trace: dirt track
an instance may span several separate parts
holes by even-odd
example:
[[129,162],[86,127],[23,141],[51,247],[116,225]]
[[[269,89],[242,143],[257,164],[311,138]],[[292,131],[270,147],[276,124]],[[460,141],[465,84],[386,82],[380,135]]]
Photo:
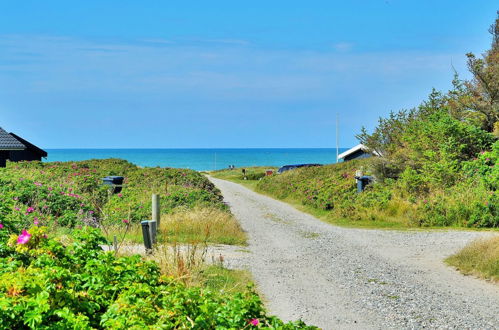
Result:
[[249,250],[247,263],[271,312],[286,320],[302,319],[307,322],[327,329],[350,328],[364,329],[407,328],[430,328],[483,329],[499,327],[499,286],[470,277],[464,276],[444,265],[443,259],[477,237],[492,234],[480,232],[450,231],[398,231],[347,229],[327,224],[286,204],[253,192],[237,184],[219,179],[209,178],[222,192],[235,215],[249,236]]

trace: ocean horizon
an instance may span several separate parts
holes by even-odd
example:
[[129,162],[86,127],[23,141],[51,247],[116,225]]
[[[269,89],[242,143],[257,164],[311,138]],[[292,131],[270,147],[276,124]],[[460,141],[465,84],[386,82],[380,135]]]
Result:
[[[211,148],[148,149],[132,148],[128,149],[46,149],[48,157],[43,161],[47,162],[60,161],[78,161],[92,159],[121,158],[139,166],[148,167],[163,167],[186,168],[201,171],[224,169],[231,165],[238,167],[263,166],[281,166],[289,164],[311,163],[326,164],[336,163],[336,148]],[[339,154],[349,148],[339,148]]]

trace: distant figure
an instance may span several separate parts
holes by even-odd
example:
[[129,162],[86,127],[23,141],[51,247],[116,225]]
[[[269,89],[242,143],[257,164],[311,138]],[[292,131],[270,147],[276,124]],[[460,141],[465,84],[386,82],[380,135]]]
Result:
[[242,170],[243,175],[245,176],[246,174],[246,170],[244,167]]

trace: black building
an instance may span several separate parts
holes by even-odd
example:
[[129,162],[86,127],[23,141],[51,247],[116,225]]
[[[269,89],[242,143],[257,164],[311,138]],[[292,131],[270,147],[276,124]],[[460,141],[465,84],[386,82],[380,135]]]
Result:
[[0,127],[0,167],[6,167],[6,159],[14,162],[23,161],[35,161],[33,160],[41,161],[42,157],[47,157],[47,152],[39,148],[28,141],[20,137],[13,133],[9,133]]

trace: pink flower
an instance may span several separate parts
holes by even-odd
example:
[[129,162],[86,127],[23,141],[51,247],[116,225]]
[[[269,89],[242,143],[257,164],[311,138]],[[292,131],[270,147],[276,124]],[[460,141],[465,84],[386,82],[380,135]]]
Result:
[[48,190],[51,191],[54,189],[51,187],[49,187]]
[[23,229],[21,236],[20,234],[17,240],[17,244],[25,244],[30,241],[31,235],[30,233]]
[[255,318],[256,319],[252,319],[249,323],[250,324],[256,326],[259,324],[259,320]]
[[30,213],[34,211],[34,208],[32,207],[28,207],[26,211],[26,213]]
[[118,193],[118,197],[122,198],[120,197],[124,196],[120,193]]
[[4,227],[4,226],[1,222],[0,224],[0,229],[3,229]]
[[93,211],[89,211],[89,214],[93,214],[95,212]]
[[34,219],[34,223],[33,221],[34,225],[38,225],[39,223],[38,219],[36,216]]
[[13,208],[17,211],[20,211],[20,208],[18,207]]
[[123,219],[122,222],[126,224],[130,223],[129,222],[129,220],[127,219]]
[[37,186],[42,186],[42,183],[38,182],[33,183]]

